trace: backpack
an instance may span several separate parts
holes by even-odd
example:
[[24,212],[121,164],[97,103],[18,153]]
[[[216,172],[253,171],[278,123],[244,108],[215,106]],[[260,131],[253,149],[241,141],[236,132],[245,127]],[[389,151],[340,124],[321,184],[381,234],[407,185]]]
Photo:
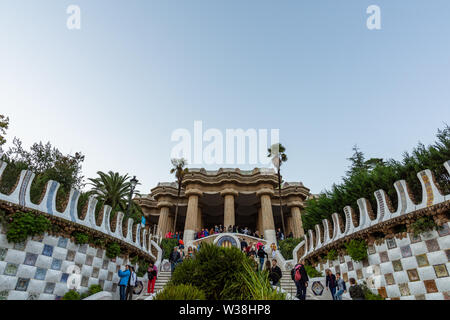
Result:
[[291,277],[293,281],[299,281],[301,280],[301,276],[300,269],[301,265],[298,265],[294,267],[291,271]]

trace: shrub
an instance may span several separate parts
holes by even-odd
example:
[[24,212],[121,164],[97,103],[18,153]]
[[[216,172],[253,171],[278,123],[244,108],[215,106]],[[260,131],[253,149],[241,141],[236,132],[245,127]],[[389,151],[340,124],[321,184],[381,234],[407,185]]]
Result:
[[184,285],[186,284],[177,285],[169,284],[160,292],[155,295],[155,300],[206,300],[205,295],[203,291],[196,287],[191,285]]
[[76,231],[77,232],[73,232],[72,235],[74,237],[75,241],[75,243],[81,245],[85,244],[89,242],[89,236],[86,234],[85,233]]
[[65,293],[62,299],[63,300],[80,300],[81,298],[80,294],[77,291],[73,290],[69,290],[69,291]]
[[365,240],[361,239],[353,239],[349,242],[344,244],[347,251],[347,252],[352,259],[353,260],[357,262],[362,261],[367,258],[368,255],[367,250],[367,244]]
[[309,265],[304,265],[305,269],[305,270],[307,273],[308,277],[313,278],[319,277],[323,277],[324,275],[320,272],[318,271],[313,267]]
[[138,277],[142,277],[146,274],[149,264],[149,262],[145,260],[139,260],[138,265],[138,270],[137,268],[136,274]]
[[326,259],[329,261],[333,261],[337,259],[338,258],[338,254],[336,250],[334,249],[330,249],[332,250],[329,250],[326,256]]
[[120,255],[121,249],[118,243],[113,242],[109,244],[106,249],[106,256],[111,259],[113,259]]
[[169,259],[170,254],[173,250],[174,247],[178,245],[178,243],[177,239],[163,239],[161,242],[161,248],[163,252],[163,259]]
[[175,285],[186,284],[191,284],[202,290],[208,300],[235,300],[241,298],[244,285],[242,282],[240,273],[244,271],[243,263],[247,258],[238,248],[224,248],[209,244],[203,244],[201,249],[196,255],[195,259],[188,259],[176,267],[175,271],[172,275],[171,283]]
[[423,217],[419,218],[414,222],[410,226],[412,231],[415,236],[434,230],[438,230],[438,225],[437,225],[432,217],[426,216],[428,217]]
[[103,291],[102,287],[101,286],[97,284],[94,284],[90,286],[88,290],[88,294],[89,296],[97,293]]
[[289,260],[293,258],[293,251],[298,244],[304,239],[302,238],[287,238],[287,239],[280,241],[279,242],[279,248],[280,252],[285,259]]
[[7,228],[7,238],[8,242],[17,243],[24,242],[28,236],[42,235],[51,228],[51,223],[49,219],[42,215],[32,213],[17,212],[12,215],[12,220]]
[[366,282],[365,281],[361,284],[359,284],[365,295],[365,299],[368,300],[385,300],[382,296],[378,294],[374,294],[367,286]]

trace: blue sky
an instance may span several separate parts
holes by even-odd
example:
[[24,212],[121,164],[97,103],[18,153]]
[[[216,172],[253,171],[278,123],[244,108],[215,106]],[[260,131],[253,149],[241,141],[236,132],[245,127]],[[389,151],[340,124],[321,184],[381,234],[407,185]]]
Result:
[[[448,0],[416,1],[411,0],[281,1],[230,0],[226,1],[196,0],[191,1],[21,0],[1,0],[0,5],[0,113],[9,115],[11,123],[7,138],[20,137],[26,146],[40,140],[51,142],[65,152],[81,151],[87,156],[83,168],[85,176],[92,177],[97,170],[112,170],[137,175],[142,184],[139,191],[147,192],[159,182],[170,180],[170,152],[175,143],[170,141],[171,133],[178,128],[193,130],[194,120],[201,120],[205,129],[280,129],[280,140],[287,148],[289,159],[283,170],[287,181],[301,181],[315,194],[339,181],[347,168],[353,145],[358,144],[368,157],[399,158],[404,151],[410,150],[420,141],[426,144],[433,143],[437,129],[450,119],[450,25]],[[373,3],[381,7],[382,30],[369,31],[366,26],[366,8]],[[68,30],[66,9],[73,3],[81,8],[81,30]]]

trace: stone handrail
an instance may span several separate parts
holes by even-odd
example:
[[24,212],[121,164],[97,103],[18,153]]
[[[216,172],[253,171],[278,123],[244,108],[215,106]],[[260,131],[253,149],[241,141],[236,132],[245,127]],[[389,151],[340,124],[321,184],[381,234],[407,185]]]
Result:
[[[100,225],[96,224],[95,209],[98,201],[95,196],[90,196],[88,202],[86,213],[83,218],[79,218],[78,210],[77,206],[81,192],[73,188],[71,189],[68,201],[64,212],[59,212],[56,207],[56,195],[60,185],[57,181],[49,180],[46,185],[45,193],[39,204],[32,203],[30,199],[30,188],[35,175],[32,171],[26,170],[22,170],[15,187],[9,195],[4,194],[0,192],[0,201],[5,201],[26,208],[44,213],[96,231],[126,243],[142,251],[158,262],[161,257],[159,246],[150,239],[146,228],[142,232],[142,240],[141,237],[141,231],[142,227],[140,223],[134,224],[133,219],[129,218],[127,222],[127,230],[125,236],[122,227],[124,216],[123,212],[117,212],[115,219],[115,230],[112,231],[110,220],[111,207],[107,205],[104,206],[99,214]],[[0,161],[0,178],[2,175],[7,165],[4,161]],[[152,245],[158,250],[158,257],[154,256],[151,251]]]
[[[368,200],[364,198],[358,199],[357,203],[359,210],[359,216],[356,216],[352,208],[349,206],[344,207],[345,218],[344,230],[341,229],[342,222],[339,213],[333,213],[332,216],[333,227],[331,227],[328,219],[322,220],[323,229],[320,225],[315,225],[315,230],[309,230],[304,239],[293,251],[293,257],[297,260],[297,254],[302,247],[304,252],[301,258],[306,258],[314,253],[318,250],[331,245],[339,240],[358,233],[363,233],[376,226],[379,226],[389,221],[414,212],[423,209],[444,203],[450,200],[450,195],[444,195],[442,194],[431,170],[427,169],[416,173],[422,187],[422,200],[420,204],[415,204],[411,198],[408,186],[405,180],[396,181],[394,184],[398,199],[398,205],[397,210],[393,210],[387,193],[381,189],[374,192],[375,197],[377,204],[376,216],[372,219],[373,214]],[[443,164],[450,175],[450,160]],[[360,221],[353,221],[354,217],[358,217]]]

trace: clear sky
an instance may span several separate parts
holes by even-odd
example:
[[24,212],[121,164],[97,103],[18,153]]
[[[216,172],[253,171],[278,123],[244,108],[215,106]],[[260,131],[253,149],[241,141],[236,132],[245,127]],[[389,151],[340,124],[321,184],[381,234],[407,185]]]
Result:
[[[9,142],[15,136],[21,138],[26,146],[38,141],[49,141],[66,153],[80,151],[87,156],[83,168],[85,176],[92,177],[99,170],[112,170],[137,176],[142,183],[140,191],[146,193],[160,181],[171,181],[170,170],[171,134],[178,127],[193,131],[194,120],[201,120],[205,129],[280,129],[280,140],[286,146],[289,159],[283,170],[287,181],[301,181],[315,194],[339,181],[347,168],[353,145],[358,144],[368,157],[400,158],[403,151],[410,150],[420,141],[426,144],[432,143],[437,130],[450,120],[450,1],[380,0],[307,1],[239,0],[126,0],[0,0],[0,113],[10,117]],[[81,30],[68,30],[66,9],[71,3],[81,8]],[[367,7],[373,4],[381,7],[381,30],[367,30]]]

